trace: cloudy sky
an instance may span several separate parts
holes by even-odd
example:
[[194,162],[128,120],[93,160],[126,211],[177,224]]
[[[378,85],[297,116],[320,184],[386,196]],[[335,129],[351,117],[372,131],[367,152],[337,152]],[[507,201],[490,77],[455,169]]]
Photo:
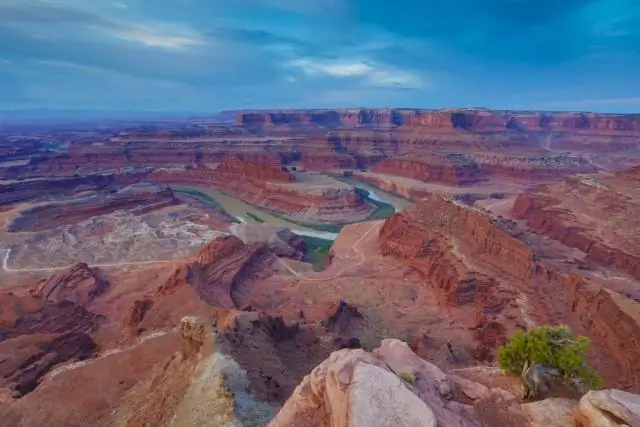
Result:
[[137,110],[207,112],[237,108],[384,107],[480,107],[514,109],[575,110],[640,112],[640,0],[631,0],[0,0],[0,110],[41,108],[58,109]]

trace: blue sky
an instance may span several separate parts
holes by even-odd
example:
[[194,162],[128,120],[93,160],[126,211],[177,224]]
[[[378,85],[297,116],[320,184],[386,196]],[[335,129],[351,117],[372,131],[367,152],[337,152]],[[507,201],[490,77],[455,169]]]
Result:
[[581,110],[613,112],[640,112],[640,0],[155,0],[0,0],[0,110],[37,108],[119,110],[196,111],[249,108],[410,107],[481,107],[511,109]]

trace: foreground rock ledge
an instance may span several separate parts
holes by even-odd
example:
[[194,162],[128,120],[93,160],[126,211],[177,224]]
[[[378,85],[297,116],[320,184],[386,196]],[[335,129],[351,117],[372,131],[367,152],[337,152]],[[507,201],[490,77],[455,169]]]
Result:
[[483,367],[460,369],[447,375],[437,367],[417,357],[405,343],[397,340],[384,340],[380,348],[369,353],[359,349],[353,350],[345,349],[335,352],[306,376],[268,427],[326,427],[477,426],[505,427],[510,426],[553,427],[580,426],[585,427],[640,426],[640,396],[614,390],[607,390],[587,393],[580,402],[564,398],[551,398],[524,404],[520,398],[516,378],[507,375],[495,368]]

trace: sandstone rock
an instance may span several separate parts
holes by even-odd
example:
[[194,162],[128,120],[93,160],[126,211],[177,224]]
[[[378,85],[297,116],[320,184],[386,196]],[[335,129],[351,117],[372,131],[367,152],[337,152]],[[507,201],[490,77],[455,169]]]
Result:
[[324,222],[342,222],[366,219],[374,210],[373,206],[365,202],[352,186],[339,181],[325,175],[310,173],[299,174],[301,179],[296,179],[282,166],[277,166],[267,163],[253,163],[249,161],[247,167],[241,159],[229,159],[215,169],[200,165],[192,169],[174,170],[168,171],[160,170],[153,173],[150,178],[155,182],[170,183],[179,183],[197,187],[213,187],[232,194],[239,199],[256,206],[282,214],[291,215],[307,222],[317,221]]
[[563,427],[572,426],[574,420],[572,411],[576,404],[576,400],[560,398],[549,398],[544,400],[536,402],[528,403],[521,405],[522,412],[529,418],[530,426],[535,427]]
[[245,243],[249,245],[255,243],[264,243],[268,244],[269,248],[276,256],[302,260],[307,252],[307,248],[303,239],[289,229],[278,228],[256,223],[243,223],[239,224],[235,224],[230,227],[231,232]]
[[106,291],[108,283],[96,269],[92,269],[85,263],[79,263],[66,270],[56,273],[47,280],[35,293],[51,304],[58,304],[65,300],[82,306],[85,306],[93,301],[99,295]]
[[640,396],[622,391],[613,389],[614,390],[591,391],[582,397],[579,404],[575,409],[575,419],[585,427],[606,427],[629,426],[640,426]]
[[486,178],[471,156],[448,154],[441,155],[437,154],[424,154],[419,156],[413,155],[402,157],[397,157],[384,160],[374,165],[372,169],[373,172],[400,176],[424,182],[436,182],[454,185],[467,185],[479,182],[486,179]]
[[[439,386],[446,381],[446,376],[437,368],[418,358],[405,343],[393,340],[385,340],[381,348],[370,354],[360,350],[342,350],[335,352],[304,379],[269,426],[274,427],[294,425],[299,426],[325,426],[337,427],[378,425],[383,426],[435,426],[437,422],[446,425],[476,425],[468,415],[448,409],[440,396]],[[402,377],[414,383],[405,382]]]
[[51,304],[38,297],[31,295],[24,295],[20,296],[9,293],[0,293],[0,340],[27,334],[48,333],[83,332],[90,333],[96,331],[104,319],[103,316],[92,313],[83,307],[68,301],[64,300],[57,304]]
[[24,211],[9,224],[8,229],[13,232],[34,231],[41,231],[74,224],[90,218],[123,210],[135,215],[140,215],[148,212],[177,204],[178,202],[173,193],[167,186],[152,185],[147,183],[138,183],[121,189],[113,194],[95,194],[87,198],[82,198],[77,201],[68,201],[61,203],[52,203],[43,205]]
[[41,378],[59,364],[84,360],[91,357],[97,351],[97,345],[88,334],[78,332],[73,332],[65,334],[25,336],[11,339],[0,343],[0,389],[7,388],[13,391],[15,397],[20,397],[36,389]]

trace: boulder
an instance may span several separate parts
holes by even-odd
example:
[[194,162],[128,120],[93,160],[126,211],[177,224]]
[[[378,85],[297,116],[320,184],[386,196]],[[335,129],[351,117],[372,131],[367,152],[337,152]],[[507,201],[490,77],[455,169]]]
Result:
[[587,427],[595,427],[640,426],[640,396],[615,389],[608,389],[610,390],[591,391],[583,396],[574,411],[575,420],[582,426]]

